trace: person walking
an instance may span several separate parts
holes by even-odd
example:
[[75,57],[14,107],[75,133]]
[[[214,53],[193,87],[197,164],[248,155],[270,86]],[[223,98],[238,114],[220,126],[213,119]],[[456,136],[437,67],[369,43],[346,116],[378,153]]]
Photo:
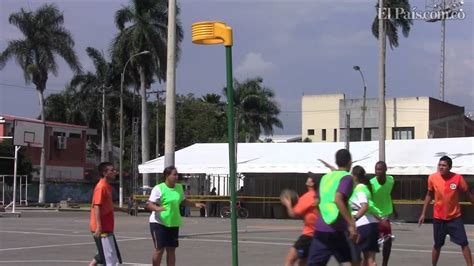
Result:
[[180,205],[199,208],[204,208],[204,204],[200,203],[195,203],[185,198],[182,185],[178,183],[178,174],[177,169],[173,166],[165,167],[163,174],[164,178],[164,182],[160,183],[153,188],[147,203],[148,210],[152,211],[149,219],[150,229],[154,246],[154,251],[152,259],[153,266],[157,266],[161,265],[162,256],[166,251],[166,258],[167,266],[176,266],[176,258],[175,251],[179,244],[178,238],[179,234],[179,228],[182,224],[182,220],[179,209]]
[[90,214],[90,229],[94,238],[98,252],[96,256],[92,260],[89,265],[92,266],[99,264],[109,265],[114,266],[122,262],[120,252],[114,234],[114,209],[112,197],[112,186],[108,183],[115,178],[116,172],[113,166],[110,162],[103,162],[99,164],[98,168],[100,179],[94,189]]

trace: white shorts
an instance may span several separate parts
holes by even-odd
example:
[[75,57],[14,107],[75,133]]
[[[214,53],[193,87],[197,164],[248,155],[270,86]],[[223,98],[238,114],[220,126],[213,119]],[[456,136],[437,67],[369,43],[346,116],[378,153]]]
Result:
[[108,266],[114,266],[122,263],[121,257],[115,237],[112,233],[101,234],[100,240],[94,236],[94,239],[97,247],[98,253],[94,258],[97,262],[97,264],[102,264]]

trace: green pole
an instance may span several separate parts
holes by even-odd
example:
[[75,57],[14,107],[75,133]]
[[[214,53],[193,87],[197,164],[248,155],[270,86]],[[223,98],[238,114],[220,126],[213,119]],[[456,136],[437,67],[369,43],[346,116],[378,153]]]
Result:
[[227,84],[227,114],[228,132],[229,154],[229,171],[231,203],[231,223],[232,245],[232,266],[238,266],[238,248],[237,225],[236,191],[236,169],[235,150],[234,127],[234,98],[232,66],[232,46],[226,46],[226,62]]

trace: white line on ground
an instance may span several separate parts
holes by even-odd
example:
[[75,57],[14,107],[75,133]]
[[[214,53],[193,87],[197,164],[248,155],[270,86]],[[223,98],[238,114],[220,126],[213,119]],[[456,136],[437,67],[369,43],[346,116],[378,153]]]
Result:
[[[194,238],[184,238],[186,239],[181,239],[179,240],[188,241],[207,242],[229,243],[233,242],[231,240],[219,239],[206,239],[198,238],[200,239]],[[274,245],[287,246],[293,244],[291,243],[271,242],[251,241],[245,241],[240,240],[242,241],[238,241],[240,245],[241,243],[248,244],[257,244],[270,245]]]
[[[250,244],[269,245],[273,245],[288,246],[293,244],[294,243],[284,242],[274,242],[252,241],[248,241],[242,240],[244,241],[239,241],[239,244]],[[204,239],[189,238],[185,239],[179,239],[182,240],[186,241],[207,242],[228,243],[229,243],[233,242],[231,240],[217,239]],[[419,253],[430,253],[433,251],[432,250],[410,249],[402,249],[392,248],[392,251],[412,252]],[[462,254],[461,252],[449,251],[442,251],[443,254]]]
[[[10,248],[0,249],[0,252],[7,251],[21,250],[34,249],[48,248],[55,247],[75,246],[83,245],[96,244],[93,242],[83,242],[81,243],[61,244],[48,245],[36,246],[22,247]],[[131,241],[142,240],[146,240],[149,238],[133,238],[129,239],[120,239],[116,241],[118,242]]]
[[[27,234],[43,235],[52,236],[58,236],[77,237],[90,237],[93,235],[91,234],[85,235],[73,234],[69,234],[51,233],[31,232],[23,231],[12,231],[0,230],[0,233],[8,233]],[[131,237],[117,236],[117,238],[129,239],[133,239],[136,237]]]
[[[408,249],[399,249],[393,248],[390,250],[395,251],[409,252],[424,253],[432,253],[432,250],[426,250]],[[461,252],[449,251],[443,251],[442,249],[441,253],[444,254],[462,254]]]
[[[88,263],[91,261],[85,261],[67,260],[14,260],[10,261],[0,261],[0,263],[82,263]],[[152,264],[150,264],[136,263],[124,262],[121,264],[126,265],[148,266]]]

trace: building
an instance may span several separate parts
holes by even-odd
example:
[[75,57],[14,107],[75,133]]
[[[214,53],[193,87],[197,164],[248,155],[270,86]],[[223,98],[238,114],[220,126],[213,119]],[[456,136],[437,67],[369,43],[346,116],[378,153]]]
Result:
[[[403,97],[399,98],[386,98],[386,139],[417,139],[463,137],[474,136],[474,121],[465,116],[465,108],[429,97]],[[348,134],[350,141],[360,141],[362,137],[362,127],[363,99],[347,99],[344,94],[331,94],[329,95],[305,95],[302,99],[302,135],[303,141],[326,142],[346,141],[346,129],[350,128]],[[379,119],[378,100],[374,98],[366,99],[365,112],[364,141],[378,140],[378,123]]]
[[[64,181],[83,181],[88,173],[95,168],[95,164],[88,162],[87,157],[88,137],[92,135],[97,135],[96,130],[90,129],[86,126],[77,125],[54,122],[47,121],[45,125],[44,143],[45,151],[46,167],[45,176],[47,181],[59,180]],[[1,119],[0,128],[0,136],[13,136],[14,130],[15,120],[37,123],[43,123],[39,120],[6,115],[0,115]],[[39,168],[40,162],[41,148],[31,147],[26,147],[27,155],[35,168]],[[34,179],[38,178],[38,172],[32,174]]]

